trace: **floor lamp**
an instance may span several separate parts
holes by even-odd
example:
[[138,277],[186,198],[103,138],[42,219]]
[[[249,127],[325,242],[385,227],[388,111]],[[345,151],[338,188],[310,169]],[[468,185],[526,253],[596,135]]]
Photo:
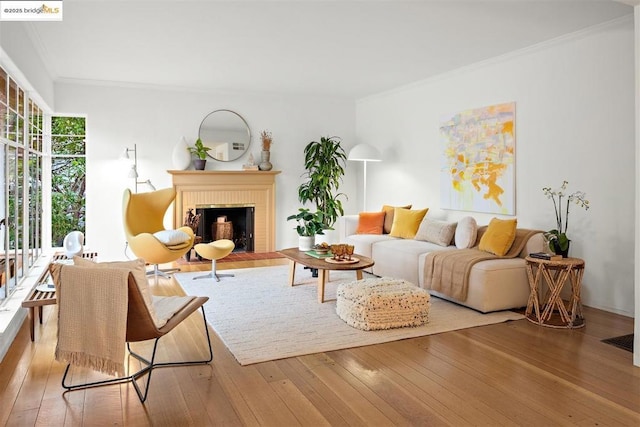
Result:
[[353,161],[362,161],[364,165],[363,198],[363,210],[366,211],[367,203],[366,205],[366,200],[367,166],[367,162],[372,161],[378,162],[382,160],[380,152],[374,147],[370,145],[362,143],[357,145],[351,149],[348,156],[348,160]]
[[145,184],[151,191],[155,191],[156,189],[148,178],[146,181],[139,181],[138,178],[139,176],[137,170],[137,146],[138,145],[134,144],[134,148],[125,148],[121,156],[122,159],[130,159],[129,152],[133,152],[133,163],[130,170],[129,169],[128,178],[134,179],[134,192],[138,194],[138,184]]

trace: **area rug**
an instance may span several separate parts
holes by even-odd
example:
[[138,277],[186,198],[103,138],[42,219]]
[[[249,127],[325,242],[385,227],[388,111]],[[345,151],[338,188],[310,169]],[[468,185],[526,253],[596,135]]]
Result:
[[192,280],[204,272],[177,273],[173,276],[188,295],[210,296],[205,308],[208,322],[240,364],[245,365],[284,358],[381,343],[514,320],[523,319],[523,315],[508,311],[484,314],[433,297],[429,322],[426,326],[377,331],[363,331],[350,327],[337,316],[335,298],[337,285],[342,282],[355,280],[355,272],[331,272],[325,290],[328,301],[322,304],[317,303],[316,278],[311,278],[311,272],[300,267],[296,272],[296,286],[288,286],[288,265],[244,269],[224,270],[224,273],[233,273],[236,277],[223,277],[220,282],[210,279]]

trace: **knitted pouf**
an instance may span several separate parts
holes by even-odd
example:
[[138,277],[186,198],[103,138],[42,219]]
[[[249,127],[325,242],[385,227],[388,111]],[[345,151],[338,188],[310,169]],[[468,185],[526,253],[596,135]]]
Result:
[[364,330],[375,330],[396,328],[410,326],[419,326],[427,323],[430,305],[430,294],[426,291],[405,280],[389,278],[375,278],[339,284],[337,291],[336,311],[339,317],[352,327]]

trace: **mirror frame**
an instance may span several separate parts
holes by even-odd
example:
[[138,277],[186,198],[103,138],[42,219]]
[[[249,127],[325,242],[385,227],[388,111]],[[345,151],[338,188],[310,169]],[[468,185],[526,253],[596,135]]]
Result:
[[222,160],[215,157],[207,152],[207,157],[208,157],[217,161],[225,162],[229,162],[237,160],[249,151],[250,146],[252,137],[251,130],[247,122],[241,115],[236,112],[232,110],[226,109],[219,109],[213,111],[205,116],[201,122],[199,127],[198,136],[202,141],[205,146],[207,146],[207,142],[202,137],[202,131],[203,125],[208,118],[216,113],[224,112],[233,114],[239,118],[242,122],[246,128],[248,138],[246,142],[246,146],[243,152],[234,158],[230,158],[227,160]]

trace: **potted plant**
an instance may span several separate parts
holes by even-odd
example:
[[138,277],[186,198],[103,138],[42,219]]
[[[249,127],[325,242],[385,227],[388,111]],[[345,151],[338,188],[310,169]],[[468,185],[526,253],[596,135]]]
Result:
[[324,215],[321,211],[312,212],[307,208],[299,208],[297,214],[294,214],[287,217],[287,221],[292,220],[296,220],[297,224],[295,228],[299,236],[299,250],[303,251],[307,251],[311,250],[315,243],[315,235],[318,234],[322,235],[325,228]]
[[306,171],[304,175],[308,179],[298,187],[298,198],[302,203],[311,202],[315,204],[318,211],[323,212],[323,219],[324,229],[331,229],[337,220],[344,212],[340,198],[342,196],[347,197],[344,193],[337,192],[343,176],[346,159],[345,152],[338,137],[321,137],[319,141],[312,141],[304,148],[305,166]]
[[[558,190],[553,190],[549,187],[544,187],[543,192],[547,197],[553,201],[556,219],[557,227],[545,233],[545,239],[547,239],[549,248],[556,254],[568,257],[570,242],[566,234],[568,226],[569,207],[573,203],[588,210],[590,206],[585,193],[580,190],[568,195],[565,194],[568,182],[564,180],[561,186]],[[562,201],[566,197],[565,203],[564,218],[563,215],[563,208]]]
[[194,166],[196,170],[205,170],[207,152],[212,148],[204,146],[201,139],[198,137],[194,146],[188,148],[190,153],[198,157],[194,161]]

